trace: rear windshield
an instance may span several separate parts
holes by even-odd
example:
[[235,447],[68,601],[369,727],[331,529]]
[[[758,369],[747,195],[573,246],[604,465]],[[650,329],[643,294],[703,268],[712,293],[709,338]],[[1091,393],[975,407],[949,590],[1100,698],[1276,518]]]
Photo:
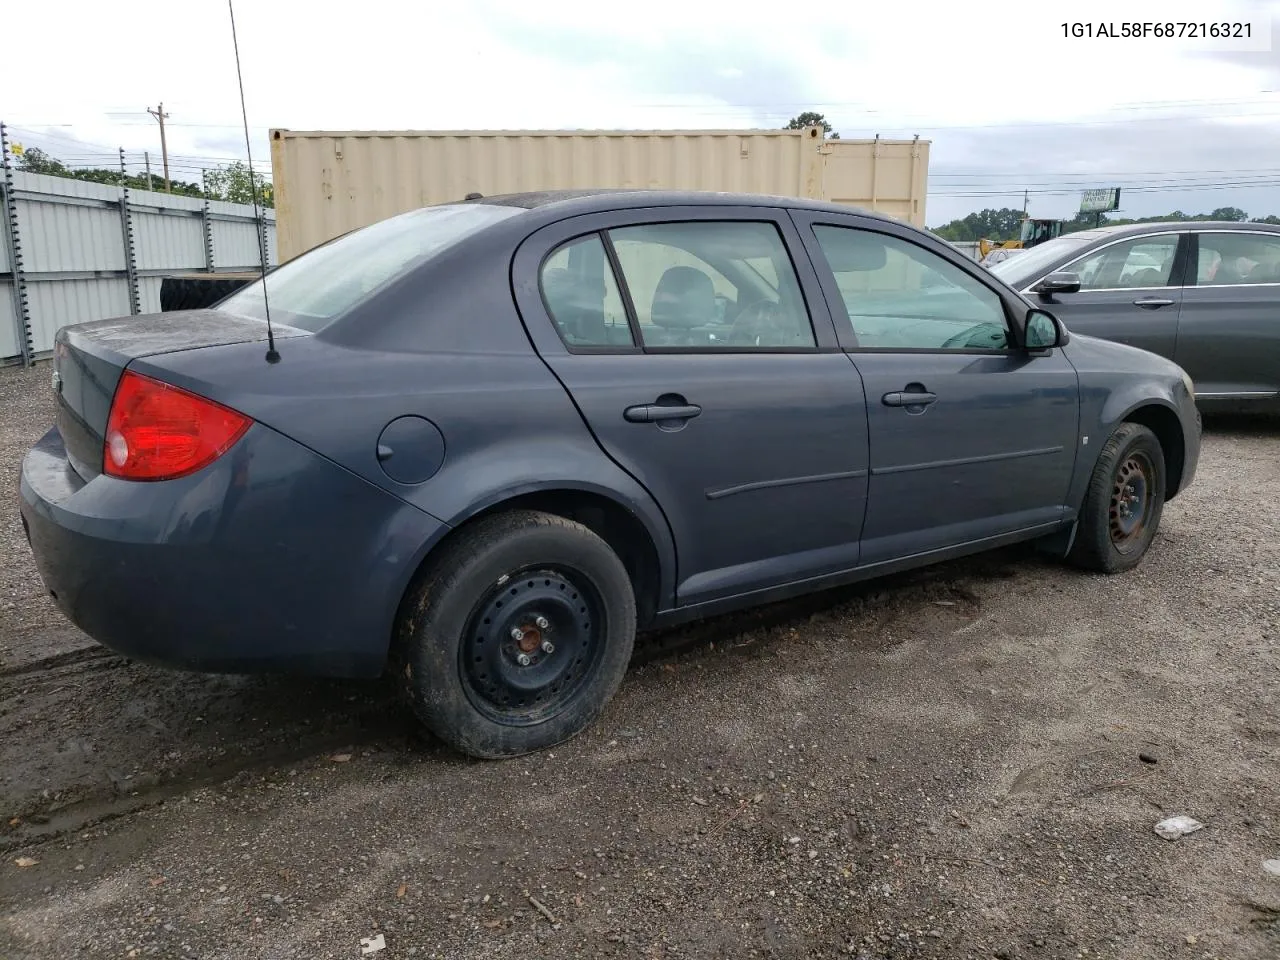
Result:
[[[367,296],[465,238],[490,225],[524,212],[517,208],[486,204],[430,206],[369,225],[315,248],[269,272],[265,280],[272,320],[315,333]],[[244,287],[216,306],[217,310],[265,320],[262,279]]]

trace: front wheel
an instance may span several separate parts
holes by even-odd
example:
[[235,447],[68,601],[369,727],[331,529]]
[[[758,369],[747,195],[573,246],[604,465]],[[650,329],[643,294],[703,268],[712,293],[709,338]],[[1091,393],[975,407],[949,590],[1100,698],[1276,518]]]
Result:
[[1080,567],[1106,573],[1118,573],[1134,568],[1140,563],[1155,536],[1163,510],[1166,488],[1165,465],[1162,448],[1155,434],[1143,425],[1127,422],[1120,425],[1107,441],[1095,467],[1085,499],[1069,560]]
[[587,527],[554,515],[530,511],[515,511],[486,518],[465,530],[432,563],[404,609],[397,642],[401,680],[417,717],[439,738],[465,754],[488,759],[516,756],[559,744],[589,726],[620,686],[632,654],[636,625],[635,599],[626,569],[611,548]]

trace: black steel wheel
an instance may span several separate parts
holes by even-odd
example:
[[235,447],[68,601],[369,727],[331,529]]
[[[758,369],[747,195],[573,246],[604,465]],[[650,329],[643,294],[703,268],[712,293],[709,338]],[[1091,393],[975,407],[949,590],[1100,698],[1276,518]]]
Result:
[[395,652],[402,685],[416,714],[428,729],[461,752],[484,759],[516,756],[555,745],[579,733],[597,717],[622,682],[633,649],[636,624],[635,598],[628,572],[610,547],[587,527],[561,517],[532,511],[514,511],[484,518],[460,530],[427,567],[403,605]]
[[1111,541],[1117,551],[1125,555],[1143,545],[1145,535],[1155,505],[1151,495],[1155,477],[1155,467],[1145,452],[1138,450],[1131,453],[1117,468],[1113,478],[1111,499],[1108,516]]
[[501,579],[478,604],[459,650],[461,671],[467,695],[477,709],[496,722],[513,726],[541,723],[570,705],[597,669],[603,652],[607,624],[598,590],[590,578],[579,571],[555,567],[529,569]]
[[1104,445],[1094,469],[1078,520],[1075,538],[1068,559],[1079,567],[1105,573],[1117,573],[1136,567],[1145,555],[1157,531],[1163,508],[1166,485],[1164,455],[1158,439],[1150,429],[1140,424],[1126,422],[1119,425]]

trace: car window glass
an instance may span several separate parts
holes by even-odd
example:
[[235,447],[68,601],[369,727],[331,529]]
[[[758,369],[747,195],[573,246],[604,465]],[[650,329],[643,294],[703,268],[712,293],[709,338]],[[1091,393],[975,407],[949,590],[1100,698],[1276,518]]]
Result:
[[274,269],[263,279],[241,288],[213,308],[219,311],[264,319],[268,308],[275,321],[316,333],[375,292],[488,226],[521,214],[518,208],[484,204],[456,204],[422,208],[358,229],[312,249]]
[[1113,244],[1062,268],[1063,272],[1077,273],[1081,281],[1081,290],[1094,290],[1160,287],[1169,285],[1178,239],[1177,235],[1162,235],[1154,237],[1141,237]]
[[1199,237],[1196,284],[1206,286],[1230,284],[1280,283],[1280,236],[1225,233],[1201,233]]
[[615,278],[608,264],[602,240],[594,234],[563,244],[545,261],[541,270],[540,283],[548,310],[563,340],[570,346],[634,346],[634,340]]
[[700,221],[627,227],[609,231],[646,347],[718,347],[730,349],[766,349],[814,347],[815,338],[797,278],[778,228],[770,223],[739,221],[713,222]]
[[1008,345],[1007,327],[1001,297],[963,270],[931,252],[899,238],[860,229],[819,225],[814,228],[820,246],[831,269],[860,347],[886,349],[1005,349]]

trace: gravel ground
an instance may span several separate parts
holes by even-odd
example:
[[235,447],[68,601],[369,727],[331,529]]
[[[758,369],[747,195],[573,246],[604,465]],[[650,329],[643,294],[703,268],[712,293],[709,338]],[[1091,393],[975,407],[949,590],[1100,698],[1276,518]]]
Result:
[[[556,751],[502,763],[470,762],[420,738],[380,685],[195,676],[134,665],[92,645],[52,608],[33,569],[11,492],[0,500],[0,950],[5,959],[91,957],[315,959],[361,957],[361,939],[383,936],[379,960],[408,957],[1272,958],[1280,956],[1280,880],[1261,865],[1280,856],[1280,424],[1210,420],[1197,484],[1168,508],[1154,549],[1139,570],[1113,579],[1073,572],[1019,548],[648,638],[621,693],[593,729]],[[48,427],[47,365],[32,371],[0,370],[0,472],[12,492],[21,452]],[[1177,813],[1197,817],[1206,828],[1172,843],[1157,836],[1153,824]]]

